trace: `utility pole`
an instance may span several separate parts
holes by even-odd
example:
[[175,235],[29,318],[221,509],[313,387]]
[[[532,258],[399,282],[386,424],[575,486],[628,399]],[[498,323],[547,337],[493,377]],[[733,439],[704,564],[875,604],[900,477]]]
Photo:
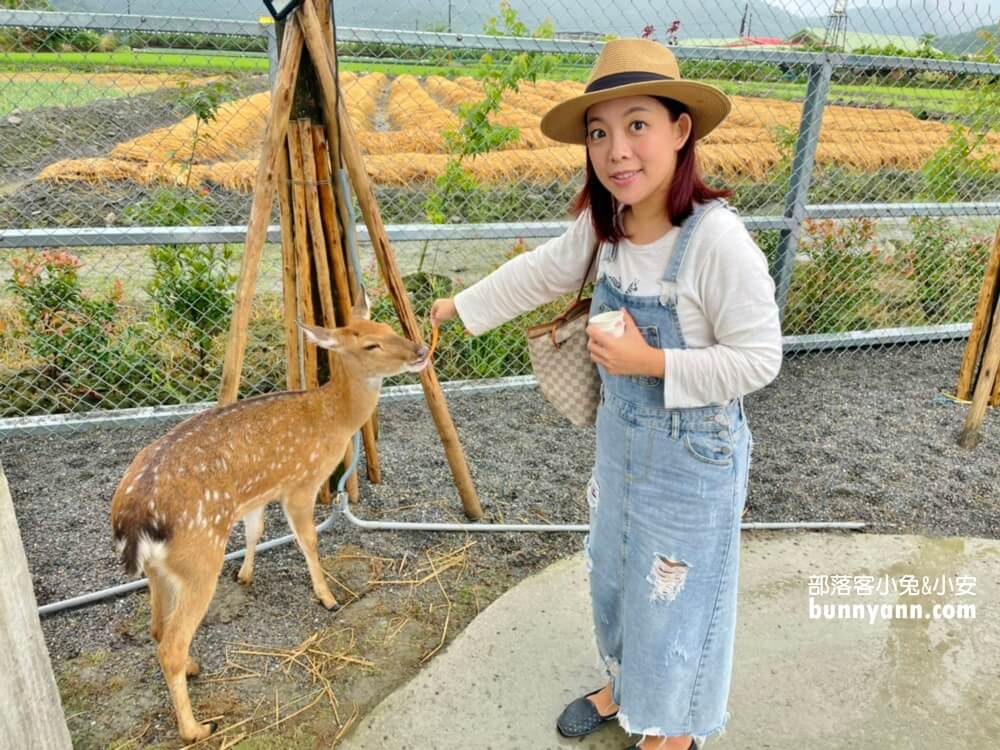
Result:
[[835,0],[833,9],[829,17],[824,42],[824,46],[839,51],[846,51],[847,15],[847,0]]
[[452,33],[452,0],[448,0],[448,23],[447,27],[448,33]]
[[751,32],[751,17],[752,19],[750,4],[749,0],[746,1],[739,34],[741,38],[750,36]]

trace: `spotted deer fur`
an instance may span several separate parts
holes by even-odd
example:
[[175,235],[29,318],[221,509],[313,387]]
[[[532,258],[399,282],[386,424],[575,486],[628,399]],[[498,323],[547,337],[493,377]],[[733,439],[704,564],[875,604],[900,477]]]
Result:
[[183,422],[142,450],[128,468],[113,497],[111,517],[114,535],[125,568],[132,576],[143,570],[149,581],[151,604],[151,633],[158,645],[159,660],[173,702],[181,737],[186,741],[202,740],[215,730],[214,723],[198,723],[194,718],[187,690],[187,677],[198,674],[198,664],[189,657],[189,646],[213,596],[233,524],[242,518],[246,531],[246,556],[237,578],[246,585],[252,581],[255,546],[262,532],[264,504],[278,498],[306,560],[315,595],[328,610],[338,606],[320,567],[313,513],[317,493],[343,459],[352,436],[374,413],[383,377],[422,370],[428,362],[428,349],[396,335],[389,326],[367,320],[367,305],[355,310],[352,324],[332,330],[302,325],[307,340],[335,352],[330,381],[318,389],[258,396],[208,410]]

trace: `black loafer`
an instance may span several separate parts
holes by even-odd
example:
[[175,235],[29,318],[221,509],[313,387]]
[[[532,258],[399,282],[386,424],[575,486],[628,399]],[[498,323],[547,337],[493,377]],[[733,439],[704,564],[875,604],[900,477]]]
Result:
[[586,698],[599,692],[604,688],[600,688],[582,697],[577,699],[567,705],[557,720],[557,730],[565,737],[577,737],[587,735],[598,729],[603,723],[617,718],[617,711],[607,716],[602,716],[593,704]]
[[[698,750],[698,747],[695,741],[692,738],[691,744],[687,750]],[[625,748],[625,750],[641,750],[638,744]]]

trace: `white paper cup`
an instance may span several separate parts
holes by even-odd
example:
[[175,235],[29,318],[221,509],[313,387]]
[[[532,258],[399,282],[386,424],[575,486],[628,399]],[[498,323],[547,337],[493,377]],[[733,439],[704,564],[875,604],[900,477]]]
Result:
[[605,312],[590,318],[589,323],[597,327],[604,332],[616,337],[623,336],[625,324],[622,310]]

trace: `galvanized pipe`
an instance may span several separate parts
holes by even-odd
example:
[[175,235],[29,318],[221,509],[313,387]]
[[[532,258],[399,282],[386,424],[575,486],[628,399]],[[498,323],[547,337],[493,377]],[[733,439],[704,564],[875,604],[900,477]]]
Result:
[[[469,533],[482,532],[510,533],[515,532],[542,533],[559,532],[587,533],[590,526],[579,524],[516,524],[389,522],[367,520],[356,517],[350,510],[348,497],[345,489],[348,478],[356,470],[360,454],[360,432],[353,436],[353,453],[351,462],[338,482],[338,503],[327,518],[316,527],[317,535],[329,528],[339,512],[353,525],[363,529],[379,531],[429,531]],[[148,578],[138,580],[41,606],[38,610],[41,617],[65,610],[88,605],[144,588],[148,585]],[[780,522],[776,523],[751,523],[741,524],[741,529],[860,529],[867,525],[863,522]],[[286,545],[295,539],[293,533],[257,545],[256,551],[260,552]],[[242,559],[245,555],[245,549],[226,554],[225,560]]]

